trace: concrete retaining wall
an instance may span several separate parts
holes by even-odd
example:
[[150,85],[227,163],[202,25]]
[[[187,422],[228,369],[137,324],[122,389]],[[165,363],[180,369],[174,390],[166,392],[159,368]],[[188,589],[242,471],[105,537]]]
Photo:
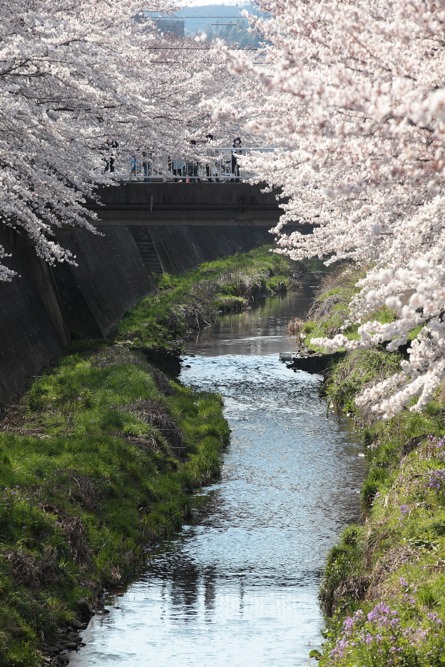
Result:
[[35,256],[34,251],[11,233],[1,230],[0,241],[5,248],[13,253],[13,257],[8,261],[8,265],[21,274],[10,283],[0,283],[0,406],[4,406],[15,395],[21,393],[32,377],[40,372],[62,354],[68,341],[68,331],[66,330],[50,269]]
[[268,243],[272,243],[273,238],[265,228],[239,227],[169,227],[146,227],[150,234],[160,266],[163,272],[178,274],[185,272],[204,262],[232,255],[238,252],[245,252],[253,248]]
[[77,337],[106,337],[124,314],[143,297],[155,289],[152,272],[182,273],[201,263],[249,249],[273,241],[267,229],[235,227],[140,227],[122,226],[103,229],[100,237],[80,229],[59,233],[58,240],[77,256],[78,268],[64,264],[51,268],[35,256],[33,248],[12,231],[0,230],[0,243],[14,254],[8,264],[21,275],[10,283],[0,283],[0,411],[26,389],[31,379],[55,362],[64,352],[69,341]]

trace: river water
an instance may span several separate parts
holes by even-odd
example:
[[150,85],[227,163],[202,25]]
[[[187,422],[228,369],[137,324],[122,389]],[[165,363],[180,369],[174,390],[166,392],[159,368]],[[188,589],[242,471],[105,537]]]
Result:
[[253,311],[223,317],[194,343],[190,343],[183,361],[182,382],[199,389],[220,392],[224,398],[225,414],[232,432],[231,443],[225,455],[221,480],[204,491],[193,521],[152,560],[144,576],[122,596],[110,599],[110,614],[94,617],[84,635],[85,647],[76,655],[70,654],[70,664],[79,667],[142,667],[300,667],[317,664],[307,656],[311,648],[320,648],[323,619],[318,603],[318,591],[326,555],[344,526],[359,517],[359,487],[365,471],[360,447],[345,424],[329,413],[325,402],[318,395],[321,377],[288,369],[278,355],[295,347],[285,328],[290,317],[305,315],[307,294],[303,292],[281,299],[270,299]]

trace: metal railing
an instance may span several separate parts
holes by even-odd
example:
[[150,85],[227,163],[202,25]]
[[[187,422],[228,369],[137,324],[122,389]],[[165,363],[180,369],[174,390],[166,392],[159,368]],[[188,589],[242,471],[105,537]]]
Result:
[[212,147],[199,155],[195,154],[191,157],[172,157],[160,152],[142,152],[133,154],[128,163],[126,159],[121,158],[117,152],[113,156],[113,170],[117,177],[125,181],[164,182],[185,182],[189,183],[198,182],[229,182],[246,181],[254,175],[242,167],[242,157],[254,152],[266,153],[274,151],[274,148],[242,147],[237,149],[222,147]]

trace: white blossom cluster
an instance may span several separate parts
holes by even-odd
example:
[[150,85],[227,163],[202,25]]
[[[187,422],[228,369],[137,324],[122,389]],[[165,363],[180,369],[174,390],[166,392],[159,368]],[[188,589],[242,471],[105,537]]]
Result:
[[[215,86],[221,66],[210,61],[206,45],[175,43],[172,37],[161,35],[149,20],[136,21],[141,5],[133,0],[4,0],[1,13],[0,68],[0,221],[31,240],[38,254],[48,262],[61,261],[75,262],[75,258],[54,240],[54,228],[77,225],[93,230],[94,219],[85,206],[87,200],[94,197],[97,184],[112,184],[114,174],[104,170],[110,151],[106,141],[118,143],[120,159],[128,161],[133,151],[151,151],[160,149],[174,155],[190,144],[190,138],[199,130],[206,136],[205,118],[199,106],[204,90]],[[167,13],[173,8],[170,0],[146,0],[144,10]],[[0,248],[0,280],[9,280],[12,276],[6,252]]]
[[[365,391],[358,402],[388,417],[404,407],[420,411],[443,383],[445,375],[445,230],[444,226],[445,108],[445,2],[434,0],[263,0],[259,3],[272,17],[254,21],[267,40],[261,60],[258,56],[255,65],[238,60],[233,68],[244,73],[264,86],[263,99],[249,127],[278,149],[267,159],[250,160],[258,175],[257,180],[282,189],[283,216],[275,230],[278,251],[296,259],[318,256],[329,262],[348,259],[367,269],[366,277],[361,281],[360,292],[351,305],[351,318],[361,324],[359,341],[348,341],[344,335],[316,342],[330,349],[385,344],[392,351],[405,344],[409,355],[396,376]],[[375,311],[385,306],[395,313],[393,323],[367,322]],[[286,232],[286,223],[300,221],[314,225],[312,235]]]

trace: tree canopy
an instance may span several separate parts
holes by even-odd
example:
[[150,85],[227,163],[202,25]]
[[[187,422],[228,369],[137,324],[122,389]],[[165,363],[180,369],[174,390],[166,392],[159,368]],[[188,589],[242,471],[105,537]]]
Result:
[[[54,229],[66,225],[79,225],[93,230],[94,217],[85,206],[87,199],[95,198],[96,185],[113,182],[113,173],[106,169],[107,161],[117,142],[123,161],[136,150],[153,150],[159,147],[173,153],[190,144],[190,138],[200,131],[204,135],[211,129],[205,126],[209,114],[200,107],[204,88],[212,90],[220,80],[217,61],[209,62],[207,44],[179,44],[169,36],[162,36],[150,20],[139,21],[140,5],[133,0],[84,0],[80,2],[69,0],[19,0],[3,3],[0,48],[0,220],[31,240],[40,256],[49,262],[76,260],[54,238]],[[5,251],[0,248],[0,280],[10,280],[14,274],[9,268]],[[172,8],[171,0],[148,1],[143,8],[168,13]]]
[[[315,341],[330,349],[385,344],[390,351],[409,343],[408,356],[399,373],[383,383],[368,389],[359,400],[388,417],[405,406],[418,411],[429,401],[445,377],[445,285],[444,256],[445,248],[443,174],[445,163],[445,51],[444,47],[445,3],[441,0],[316,0],[297,2],[290,0],[261,0],[260,7],[272,15],[268,20],[252,19],[269,43],[255,66],[238,58],[232,67],[264,85],[261,111],[253,116],[248,127],[278,149],[265,160],[256,160],[257,179],[282,189],[284,213],[276,230],[278,251],[296,259],[317,256],[329,262],[347,259],[366,269],[366,276],[360,283],[360,292],[351,304],[351,320],[361,323],[358,340],[350,340],[343,333],[332,340]],[[304,221],[314,225],[313,235],[285,232],[288,221]],[[382,306],[393,311],[393,321],[382,324],[373,316]]]

